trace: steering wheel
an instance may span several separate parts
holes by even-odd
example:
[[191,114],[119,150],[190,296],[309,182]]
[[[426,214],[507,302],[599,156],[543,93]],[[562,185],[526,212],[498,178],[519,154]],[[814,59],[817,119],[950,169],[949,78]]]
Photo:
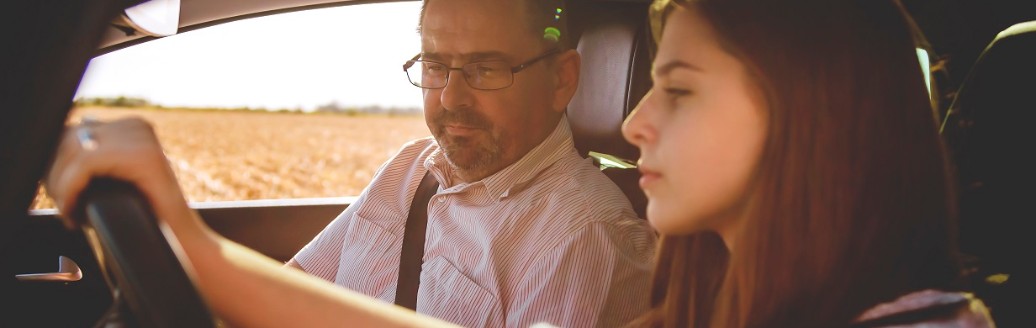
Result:
[[[86,219],[83,229],[98,258],[100,265],[107,273],[113,297],[113,309],[119,320],[130,326],[155,327],[215,327],[215,321],[199,294],[170,243],[163,234],[149,204],[138,190],[131,184],[113,179],[93,179],[81,197],[82,213]],[[100,320],[114,320],[111,316]]]

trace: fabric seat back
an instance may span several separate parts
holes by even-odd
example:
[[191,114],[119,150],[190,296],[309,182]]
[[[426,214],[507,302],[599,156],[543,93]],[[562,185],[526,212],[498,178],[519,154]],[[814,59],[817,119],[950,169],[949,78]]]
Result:
[[[584,157],[594,154],[608,154],[615,158],[594,156],[599,163],[605,166],[603,172],[616,183],[629,199],[640,217],[645,218],[646,199],[638,184],[639,172],[634,168],[629,168],[627,161],[635,162],[639,155],[637,148],[625,141],[621,134],[621,124],[651,86],[649,72],[651,60],[649,52],[650,36],[647,21],[647,3],[595,1],[571,2],[572,12],[578,14],[572,21],[580,34],[577,49],[582,57],[582,64],[579,88],[569,106],[567,112],[577,148]],[[638,11],[643,15],[629,15]]]

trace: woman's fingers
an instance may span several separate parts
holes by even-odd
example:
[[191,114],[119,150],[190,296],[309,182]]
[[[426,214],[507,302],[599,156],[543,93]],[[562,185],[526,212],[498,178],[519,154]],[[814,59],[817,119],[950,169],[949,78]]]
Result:
[[[56,156],[47,174],[44,178],[44,183],[48,194],[53,198],[66,227],[72,228],[75,224],[70,216],[66,214],[72,211],[74,204],[75,197],[68,197],[69,193],[76,196],[83,187],[73,188],[68,187],[86,183],[82,182],[76,183],[76,179],[88,179],[88,176],[84,177],[79,176],[81,167],[80,163],[70,164],[82,161],[82,152],[95,150],[98,143],[92,131],[88,131],[89,127],[81,123],[66,128],[60,141]],[[91,138],[92,148],[87,150],[79,140],[87,135]],[[87,124],[97,124],[88,122]]]
[[48,193],[53,197],[68,226],[75,225],[70,215],[78,205],[78,198],[93,177],[106,177],[128,181],[138,187],[154,205],[157,197],[169,197],[168,191],[177,192],[176,181],[167,165],[164,155],[151,127],[147,122],[136,118],[132,118],[109,122],[86,122],[66,129],[53,164],[45,180]]

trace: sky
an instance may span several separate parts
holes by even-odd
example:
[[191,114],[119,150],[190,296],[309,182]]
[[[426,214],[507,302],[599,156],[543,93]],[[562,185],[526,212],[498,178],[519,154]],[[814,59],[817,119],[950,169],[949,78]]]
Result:
[[327,8],[243,20],[178,34],[99,56],[92,60],[77,93],[76,98],[124,96],[143,98],[160,105],[172,107],[200,107],[288,109],[312,110],[319,106],[334,102],[344,106],[421,107],[421,90],[408,83],[401,65],[420,51],[420,39],[416,31],[420,2],[400,2]]

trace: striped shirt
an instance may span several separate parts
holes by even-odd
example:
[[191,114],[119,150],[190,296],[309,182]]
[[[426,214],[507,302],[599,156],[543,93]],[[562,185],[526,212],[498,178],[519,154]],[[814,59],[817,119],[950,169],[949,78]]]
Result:
[[624,194],[589,161],[577,155],[566,118],[562,120],[545,140],[513,164],[478,182],[464,183],[454,176],[445,156],[431,137],[411,142],[383,166],[357,200],[294,257],[306,272],[389,303],[394,302],[403,232],[411,201],[424,174],[430,170],[442,187],[428,202],[428,223],[416,311],[468,327],[527,327],[541,321],[565,327],[617,327],[641,314],[649,305],[649,282],[656,236],[644,220],[637,218]]

